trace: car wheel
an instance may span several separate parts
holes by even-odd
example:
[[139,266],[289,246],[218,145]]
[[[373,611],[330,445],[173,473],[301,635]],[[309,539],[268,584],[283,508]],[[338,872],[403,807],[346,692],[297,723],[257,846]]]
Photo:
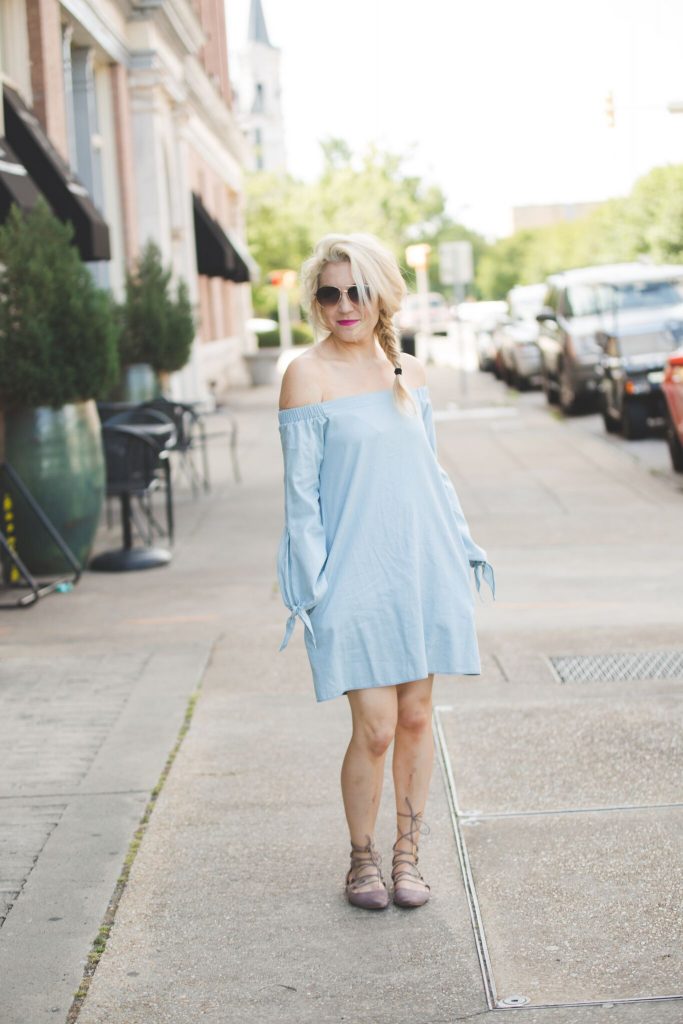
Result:
[[615,418],[604,409],[602,414],[606,432],[610,434],[617,434],[621,429],[621,421]]
[[602,415],[603,420],[606,432],[610,434],[615,434],[621,431],[621,417],[610,414],[608,399],[606,394],[602,393],[599,399],[599,409]]
[[647,422],[646,409],[642,404],[632,401],[625,401],[623,406],[622,417],[622,435],[628,440],[635,440],[644,438],[647,433]]
[[555,387],[549,376],[544,372],[542,376],[542,388],[548,404],[553,406],[558,404],[558,395]]
[[566,415],[573,415],[577,410],[579,403],[577,398],[573,390],[568,376],[563,366],[560,371],[559,390],[559,405],[562,411]]
[[670,411],[667,411],[666,420],[666,438],[670,453],[673,468],[676,472],[683,473],[683,446],[675,428]]

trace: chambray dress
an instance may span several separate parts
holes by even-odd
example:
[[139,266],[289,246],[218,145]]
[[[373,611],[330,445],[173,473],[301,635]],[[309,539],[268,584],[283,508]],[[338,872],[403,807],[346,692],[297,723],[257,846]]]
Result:
[[404,415],[395,405],[392,389],[364,393],[277,411],[284,462],[285,523],[277,554],[277,575],[283,601],[291,612],[279,651],[286,647],[298,616],[302,620],[317,701],[325,701],[356,689],[398,684],[426,677],[430,673],[468,675],[480,674],[470,567],[479,592],[482,575],[495,598],[495,577],[484,550],[474,543],[453,484],[439,463],[428,384],[409,389],[418,407],[418,416]]

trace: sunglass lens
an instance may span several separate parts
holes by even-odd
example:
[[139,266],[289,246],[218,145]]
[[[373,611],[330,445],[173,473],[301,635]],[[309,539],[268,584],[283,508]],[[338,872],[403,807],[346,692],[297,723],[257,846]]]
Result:
[[338,288],[331,286],[322,286],[316,293],[316,298],[321,306],[334,306],[340,301],[341,293]]
[[[316,293],[316,298],[319,304],[324,307],[332,307],[337,305],[341,299],[342,292],[337,288],[333,286],[321,286]],[[352,304],[358,305],[360,300],[358,287],[354,285],[347,290],[348,297]],[[370,287],[364,285],[365,300],[370,302],[371,296]]]

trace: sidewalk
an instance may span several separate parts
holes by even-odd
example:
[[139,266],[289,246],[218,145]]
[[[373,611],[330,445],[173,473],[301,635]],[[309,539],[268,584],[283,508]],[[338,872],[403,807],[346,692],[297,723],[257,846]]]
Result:
[[[507,408],[499,384],[473,375],[466,409],[448,408],[458,395],[456,371],[430,365],[428,375],[437,421],[440,460],[455,481],[474,535],[496,568],[498,601],[478,606],[483,675],[472,679],[436,679],[437,719],[444,763],[434,774],[420,863],[435,895],[421,911],[365,914],[347,906],[341,890],[349,853],[337,776],[348,737],[348,710],[343,700],[316,705],[299,623],[286,652],[278,653],[287,615],[276,588],[275,555],[283,518],[276,387],[236,392],[242,484],[231,481],[227,446],[211,450],[215,492],[205,500],[180,502],[176,556],[168,569],[118,576],[87,574],[74,593],[44,600],[32,611],[0,618],[1,879],[11,908],[0,930],[1,1024],[65,1021],[136,827],[177,738],[191,697],[198,694],[189,728],[158,797],[77,1024],[188,1024],[197,1020],[243,1024],[424,1024],[504,1015],[527,1024],[681,1024],[683,999],[618,1003],[619,999],[681,995],[682,816],[681,677],[560,683],[548,657],[681,649],[680,483],[651,476],[613,446],[568,431],[530,394]],[[377,841],[388,852],[393,818],[386,790]],[[531,1003],[508,1010],[489,1007],[522,995]]]

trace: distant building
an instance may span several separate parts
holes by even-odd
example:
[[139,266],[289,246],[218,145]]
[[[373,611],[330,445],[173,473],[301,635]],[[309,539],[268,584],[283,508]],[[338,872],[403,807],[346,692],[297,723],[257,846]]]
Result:
[[513,207],[513,231],[525,229],[534,229],[574,221],[594,211],[602,204],[598,202],[590,202],[586,203],[563,203],[539,205],[529,205]]
[[245,323],[251,312],[250,279],[255,269],[244,247],[243,171],[247,148],[231,105],[223,0],[153,0],[63,0],[1,0],[0,5],[0,72],[3,81],[0,115],[0,221],[15,203],[29,210],[41,193],[60,218],[73,224],[79,252],[99,283],[121,299],[128,269],[147,240],[155,240],[176,277],[185,279],[198,315],[198,330],[189,365],[171,380],[175,397],[195,398],[248,379],[241,355],[251,346]]
[[263,171],[285,171],[286,162],[284,126],[281,102],[280,67],[281,52],[270,41],[260,0],[251,0],[247,44],[235,54],[236,69],[235,80],[233,84],[238,120],[248,142],[251,154],[248,158],[249,169]]

